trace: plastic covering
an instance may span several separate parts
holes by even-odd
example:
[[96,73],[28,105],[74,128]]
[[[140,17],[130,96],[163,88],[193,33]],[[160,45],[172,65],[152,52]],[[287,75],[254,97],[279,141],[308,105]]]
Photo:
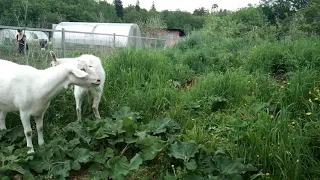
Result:
[[[65,42],[66,46],[83,45],[88,45],[109,46],[124,47],[133,45],[134,46],[141,46],[142,43],[141,38],[141,32],[139,27],[137,24],[117,23],[97,23],[75,22],[61,22],[55,26],[53,30],[52,43],[55,48],[61,48],[62,42],[62,32],[56,30],[62,30],[63,27],[65,31]],[[71,30],[73,32],[67,32]]]

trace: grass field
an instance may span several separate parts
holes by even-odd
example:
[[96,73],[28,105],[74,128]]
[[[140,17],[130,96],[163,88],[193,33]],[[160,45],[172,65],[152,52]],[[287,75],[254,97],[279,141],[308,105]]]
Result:
[[[7,116],[8,131],[0,131],[0,178],[7,179],[24,175],[24,179],[105,179],[109,177],[115,179],[271,179],[288,179],[292,180],[311,179],[320,179],[320,140],[319,106],[320,90],[320,44],[319,37],[297,35],[294,40],[276,40],[271,28],[264,27],[259,30],[241,35],[234,32],[237,27],[231,27],[228,35],[223,31],[212,34],[212,28],[217,28],[208,21],[204,29],[192,35],[186,40],[169,49],[161,50],[127,48],[118,50],[107,56],[100,55],[107,75],[104,93],[100,106],[101,120],[95,120],[89,104],[85,101],[83,113],[85,119],[82,123],[76,121],[75,101],[71,90],[65,90],[53,99],[44,119],[45,147],[38,147],[35,142],[36,153],[32,156],[26,156],[26,144],[21,123],[17,114],[12,113]],[[34,66],[45,67],[49,61],[49,52],[30,59]],[[36,142],[36,134],[32,141]]]

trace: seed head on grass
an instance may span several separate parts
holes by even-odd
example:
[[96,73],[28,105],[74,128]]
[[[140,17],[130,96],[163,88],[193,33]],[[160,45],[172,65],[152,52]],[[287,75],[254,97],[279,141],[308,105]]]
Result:
[[286,81],[283,81],[282,83],[284,84],[288,84],[289,86],[290,82]]
[[312,101],[310,97],[308,101],[312,103]]

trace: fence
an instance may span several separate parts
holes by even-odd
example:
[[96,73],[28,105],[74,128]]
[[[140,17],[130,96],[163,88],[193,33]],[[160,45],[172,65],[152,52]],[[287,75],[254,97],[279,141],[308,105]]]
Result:
[[[138,48],[153,48],[157,49],[166,47],[168,39],[153,38],[145,37],[129,36],[113,34],[109,34],[85,32],[61,30],[46,29],[38,28],[27,28],[11,26],[0,26],[0,59],[10,58],[15,60],[18,59],[21,63],[36,65],[30,61],[45,59],[46,65],[49,60],[49,51],[54,51],[58,57],[72,57],[84,53],[89,53],[99,55],[109,55],[114,49],[134,46]],[[19,28],[27,35],[27,41],[29,49],[26,57],[24,57],[22,63],[17,49],[16,35]]]

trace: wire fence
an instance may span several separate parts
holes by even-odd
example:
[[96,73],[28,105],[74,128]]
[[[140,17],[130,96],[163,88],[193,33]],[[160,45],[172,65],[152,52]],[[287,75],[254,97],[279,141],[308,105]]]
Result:
[[[9,59],[21,64],[27,64],[40,67],[46,66],[50,63],[51,59],[49,51],[54,51],[58,57],[73,57],[82,54],[87,53],[104,56],[109,54],[116,49],[129,47],[144,48],[162,49],[168,46],[172,41],[172,39],[166,39],[143,37],[119,35],[115,34],[109,34],[73,31],[68,31],[63,29],[59,30],[39,28],[27,28],[12,26],[0,26],[0,59]],[[27,55],[23,57],[19,54],[18,45],[16,37],[18,28],[26,35],[28,47]]]

